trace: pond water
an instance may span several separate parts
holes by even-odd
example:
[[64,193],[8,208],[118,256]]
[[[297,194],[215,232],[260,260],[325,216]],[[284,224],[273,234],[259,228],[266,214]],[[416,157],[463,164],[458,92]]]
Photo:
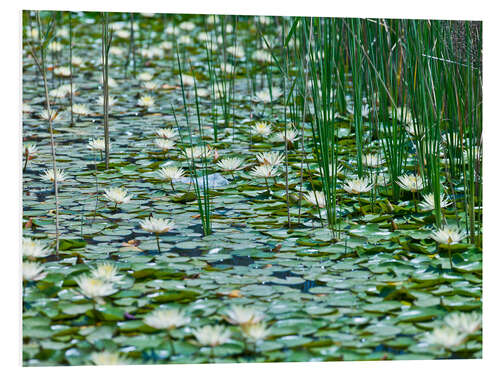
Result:
[[[170,184],[157,178],[161,166],[180,166],[188,173],[190,162],[180,149],[189,146],[188,132],[201,144],[193,86],[186,86],[189,124],[185,118],[175,50],[162,43],[189,37],[191,42],[178,48],[184,65],[189,59],[196,73],[198,89],[211,90],[205,50],[199,36],[205,29],[204,16],[135,16],[136,78],[129,55],[128,14],[112,14],[110,22],[115,28],[109,73],[116,85],[109,88],[114,101],[109,117],[111,150],[108,170],[100,152],[88,149],[89,140],[103,137],[102,105],[96,102],[103,92],[100,80],[101,32],[100,15],[92,13],[73,14],[73,53],[82,63],[73,66],[74,103],[87,105],[89,114],[75,115],[73,126],[64,112],[69,106],[69,97],[52,98],[52,106],[60,113],[53,123],[58,167],[64,170],[67,179],[59,185],[60,257],[50,256],[42,260],[47,274],[42,280],[23,284],[23,364],[28,366],[90,364],[92,352],[116,351],[133,363],[164,363],[304,361],[461,358],[482,357],[482,333],[478,330],[453,350],[429,344],[425,336],[442,326],[448,314],[482,312],[482,249],[464,242],[453,246],[453,271],[449,267],[448,253],[431,238],[434,227],[433,211],[413,211],[412,193],[404,193],[399,201],[393,201],[388,187],[378,185],[359,199],[341,189],[344,181],[356,173],[355,131],[348,113],[339,120],[342,129],[339,162],[344,170],[338,175],[338,235],[335,241],[325,223],[326,211],[301,198],[304,192],[320,188],[318,166],[313,150],[311,122],[303,122],[304,145],[298,140],[287,145],[287,160],[278,167],[279,175],[266,181],[249,173],[258,163],[256,153],[269,150],[285,153],[285,144],[270,137],[251,137],[250,128],[257,121],[268,121],[274,133],[285,130],[283,102],[265,103],[254,100],[255,91],[268,87],[268,71],[275,72],[274,86],[282,85],[276,67],[253,60],[250,53],[263,47],[251,17],[240,17],[236,33],[227,33],[228,46],[235,40],[249,50],[244,57],[226,57],[236,67],[230,121],[225,124],[220,103],[213,105],[211,96],[199,98],[203,136],[213,153],[207,160],[207,171],[218,183],[209,185],[212,233],[204,236],[194,187],[188,178]],[[43,171],[53,168],[48,123],[39,116],[45,105],[43,81],[29,53],[29,36],[23,43],[23,100],[32,110],[23,114],[23,143],[36,143],[37,151],[23,173],[23,235],[53,245],[55,237],[55,201],[52,183],[42,180]],[[113,263],[123,277],[115,293],[96,304],[82,295],[75,280],[104,261]],[[225,311],[236,303],[264,312],[269,335],[255,346],[249,345],[240,329],[224,320]],[[170,330],[175,354],[163,331],[147,326],[142,318],[158,307],[181,307],[190,317],[190,324]],[[47,53],[49,91],[69,83],[69,79],[55,76],[53,67],[69,65],[69,37],[61,31],[54,40],[62,44],[62,50]],[[231,332],[231,340],[213,349],[199,346],[192,332],[197,328],[216,324],[226,325]],[[159,236],[160,254],[155,236],[141,228],[140,221],[151,216],[173,220],[175,228]],[[175,147],[163,153],[155,143],[157,129],[170,128],[177,131],[174,110],[182,133],[174,136]],[[111,186],[126,189],[132,200],[116,207],[103,196]],[[452,222],[463,217],[463,198],[457,188],[453,205],[443,209],[444,216]],[[241,157],[244,167],[232,173],[221,171],[214,157]],[[137,102],[145,93],[154,97],[154,105],[144,110]],[[265,35],[272,36],[281,28],[262,22]],[[149,72],[157,86],[151,90],[145,88],[144,74]],[[67,18],[60,18],[55,31],[68,29]],[[383,165],[372,172],[387,176],[387,166]],[[194,22],[194,29],[178,27],[188,20]],[[215,141],[213,117],[217,108],[217,137]],[[28,33],[34,20],[23,25]],[[409,166],[416,161],[410,151]]]

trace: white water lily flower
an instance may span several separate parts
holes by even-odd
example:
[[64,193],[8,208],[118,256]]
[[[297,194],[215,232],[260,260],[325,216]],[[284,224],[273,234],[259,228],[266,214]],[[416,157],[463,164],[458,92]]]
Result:
[[[185,74],[183,74],[181,75],[182,79],[182,84],[185,86],[194,86],[195,82],[195,80],[193,76]],[[179,79],[179,83],[180,85],[180,81]]]
[[174,328],[183,326],[190,322],[190,318],[186,316],[184,312],[178,309],[168,309],[160,308],[147,315],[144,319],[144,323],[149,326],[158,329],[165,329],[169,330]]
[[98,139],[96,139],[90,140],[87,146],[90,149],[96,151],[105,151],[105,140],[102,138]]
[[71,114],[70,109],[71,108],[67,108],[67,109],[63,111],[58,113],[56,118],[55,121],[70,121]]
[[65,92],[67,94],[65,95],[70,95],[71,93],[75,94],[76,90],[77,92],[78,87],[77,85],[73,83],[74,84],[68,84],[62,85],[58,88],[61,90]]
[[121,56],[124,55],[125,52],[123,48],[115,46],[111,46],[109,50],[109,54],[117,56]]
[[98,366],[110,366],[127,365],[131,364],[129,360],[123,357],[118,353],[109,352],[107,351],[97,353],[92,353],[90,357],[93,363]]
[[460,345],[465,341],[467,334],[458,332],[456,329],[446,326],[440,328],[436,328],[431,332],[427,333],[424,340],[431,345],[440,346],[449,349],[451,349]]
[[72,56],[71,65],[79,67],[83,65],[83,63],[84,63],[82,58],[78,56]]
[[141,56],[148,59],[161,58],[164,56],[164,52],[162,48],[151,46],[153,47],[139,49],[139,52]]
[[367,155],[362,155],[362,161],[363,165],[374,168],[376,168],[380,166],[385,162],[381,156],[376,154],[365,154]]
[[73,113],[76,114],[80,116],[85,116],[90,114],[91,113],[87,105],[83,104],[73,104],[72,109]]
[[324,193],[321,191],[309,191],[308,193],[304,195],[304,199],[311,203],[312,204],[319,207],[319,208],[323,208],[326,207],[326,201]]
[[173,220],[158,218],[151,217],[144,220],[141,220],[140,223],[141,228],[146,231],[152,233],[159,234],[168,232],[175,228]]
[[37,28],[33,28],[31,29],[26,33],[33,39],[38,39],[39,35],[38,29]]
[[255,16],[259,22],[263,25],[268,25],[272,22],[273,18],[274,17],[266,16]]
[[253,324],[261,322],[264,318],[264,314],[251,308],[236,305],[232,305],[230,309],[226,311],[225,315],[227,320],[232,324],[237,325],[242,325]]
[[144,95],[139,98],[138,103],[139,106],[147,108],[152,107],[155,103],[155,101],[153,97],[149,95]]
[[228,53],[237,58],[241,58],[245,57],[245,53],[243,47],[239,45],[232,45],[234,46],[229,46],[226,50]]
[[[407,125],[409,124],[413,124],[414,120],[410,109],[406,107],[398,107],[395,112],[397,120],[402,123]],[[392,117],[392,108],[389,108],[389,113]]]
[[191,45],[193,44],[193,40],[190,36],[186,35],[181,35],[178,39],[178,43],[181,44]]
[[183,177],[185,172],[182,168],[174,167],[170,166],[172,167],[165,167],[161,168],[158,172],[159,177],[164,180],[169,181],[175,180],[179,179]]
[[[229,24],[226,24],[225,26],[225,30],[227,34],[229,34],[233,32],[233,25]],[[220,32],[223,30],[222,26],[219,26],[218,29],[219,33]]]
[[197,146],[193,146],[195,147],[185,148],[184,152],[187,158],[192,159],[197,159],[203,157],[208,157],[212,154],[212,150],[207,147]]
[[156,135],[162,138],[168,139],[172,139],[177,137],[177,131],[174,130],[169,128],[164,128],[156,130]]
[[106,199],[116,204],[128,203],[132,197],[127,195],[128,191],[124,189],[113,187],[112,188],[106,189],[104,193]]
[[30,238],[22,238],[22,247],[23,255],[31,259],[38,258],[42,258],[46,257],[50,255],[51,251],[47,246],[38,240],[34,240]]
[[53,73],[54,71],[54,75],[62,77],[68,77],[71,75],[71,71],[69,67],[63,66],[65,67],[60,67],[54,68]]
[[260,91],[256,92],[255,97],[255,101],[257,101],[265,103],[269,103],[277,99],[282,96],[282,91],[280,88],[276,87],[272,87],[270,92],[267,88]]
[[252,133],[257,134],[261,136],[266,137],[271,134],[272,129],[271,128],[270,124],[269,124],[265,122],[258,122],[254,124],[251,129],[252,131]]
[[217,166],[221,169],[225,171],[235,171],[240,169],[244,167],[242,166],[243,160],[239,158],[233,157],[231,158],[225,158],[221,160],[217,163]]
[[47,49],[50,51],[57,52],[61,51],[63,47],[62,44],[56,41],[53,41],[47,45]]
[[48,274],[42,271],[44,271],[44,265],[36,262],[23,262],[22,267],[23,280],[28,281],[37,281],[42,279]]
[[23,102],[22,108],[22,112],[25,113],[29,113],[33,112],[33,109],[29,103],[27,103]]
[[[343,169],[343,167],[341,164],[337,164],[336,170],[335,168],[335,164],[329,164],[328,169],[329,176],[332,177],[334,175],[335,171],[337,175],[341,173]],[[323,171],[321,165],[318,167],[319,168],[312,171],[317,175],[321,175]]]
[[237,68],[233,65],[229,63],[225,63],[220,65],[221,72],[228,74],[234,74],[236,69]]
[[432,238],[439,243],[447,245],[453,245],[458,243],[468,236],[466,233],[455,227],[449,226],[443,226],[443,228],[437,230],[432,233],[431,238]]
[[58,98],[63,98],[69,95],[73,92],[73,95],[77,90],[77,86],[73,84],[72,88],[70,84],[66,84],[58,87],[59,88],[54,89],[49,92],[49,95]]
[[94,299],[100,303],[103,302],[102,298],[113,294],[117,292],[115,288],[112,283],[103,280],[99,278],[91,277],[84,275],[76,279],[75,280],[82,292],[87,298]]
[[270,330],[266,327],[265,323],[259,323],[255,324],[251,324],[242,326],[242,330],[245,336],[249,339],[254,342],[258,342],[263,340],[267,338],[270,334]]
[[152,91],[157,90],[160,86],[157,82],[153,81],[145,81],[147,82],[143,82],[142,85],[146,90],[150,90]]
[[201,32],[197,35],[196,39],[201,42],[208,42],[210,39],[210,34],[206,32]]
[[405,129],[410,135],[415,136],[421,132],[418,125],[416,123],[410,122],[404,124]]
[[205,326],[199,329],[193,331],[193,333],[200,345],[205,346],[209,346],[214,347],[223,344],[230,340],[231,333],[226,327],[219,325],[213,326]]
[[352,194],[359,194],[370,191],[373,188],[374,184],[370,182],[367,178],[354,178],[352,179],[346,180],[346,181],[343,186],[343,189],[348,192]]
[[143,72],[138,75],[137,74],[137,79],[141,81],[148,81],[152,80],[153,76],[153,75],[148,72]]
[[[428,193],[423,196],[423,202],[419,203],[419,207],[424,211],[434,210],[434,194],[432,193]],[[448,199],[444,194],[440,194],[440,207],[443,208],[449,206],[452,202],[448,200]]]
[[208,89],[204,88],[197,88],[196,92],[198,96],[198,97],[205,98],[210,96],[210,91]]
[[49,111],[45,109],[39,113],[40,118],[41,118],[48,121],[49,119],[49,118],[53,121],[55,120],[58,114],[55,110],[52,109],[49,115]]
[[416,192],[423,189],[424,186],[422,177],[418,175],[408,175],[406,174],[399,177],[399,181],[395,181],[399,186],[405,190],[413,192]]
[[193,22],[189,21],[185,21],[179,24],[179,28],[186,31],[192,31],[195,27],[196,26]]
[[123,29],[119,29],[114,32],[114,35],[116,35],[116,37],[124,39],[129,39],[131,35],[131,32],[128,30]]
[[252,55],[252,59],[262,63],[271,63],[272,61],[272,54],[265,50],[256,50]]
[[67,94],[66,91],[59,89],[61,88],[57,88],[49,91],[49,96],[56,98],[62,98],[66,97]]
[[[369,116],[371,109],[370,111],[370,106],[367,104],[361,106],[361,115],[366,118]],[[354,108],[353,106],[349,106],[346,108],[348,112],[349,113],[353,115],[354,113]],[[318,87],[321,87],[321,85],[318,81]]]
[[275,136],[273,140],[275,142],[285,142],[285,140],[291,143],[296,142],[294,141],[298,140],[299,136],[297,132],[294,128],[290,128],[286,130],[286,134],[285,135],[285,131],[278,132]]
[[210,25],[212,25],[216,23],[217,23],[217,21],[219,17],[216,15],[207,15],[206,18],[206,23]]
[[56,32],[56,36],[63,38],[68,38],[69,36],[69,32],[68,28],[59,28]]
[[161,43],[160,46],[162,48],[165,50],[171,50],[173,47],[173,43],[169,41],[165,41]]
[[108,262],[98,264],[96,268],[92,268],[91,273],[92,277],[108,282],[114,283],[118,283],[122,280],[124,276],[118,274],[118,270],[116,266]]
[[[108,77],[108,87],[115,88],[113,87],[117,87],[117,83],[112,77]],[[101,74],[100,77],[100,82],[102,86],[104,83],[102,76]]]
[[172,141],[173,140],[160,138],[161,139],[155,139],[154,144],[164,152],[175,148],[175,143]]
[[32,143],[28,143],[23,146],[24,152],[24,154],[28,153],[29,157],[33,157],[38,153],[38,149],[36,144]]
[[456,312],[446,316],[444,320],[445,324],[454,329],[458,331],[469,335],[472,334],[481,328],[482,324],[482,315],[476,312],[468,313]]
[[165,30],[166,33],[169,34],[177,35],[179,34],[179,30],[174,26],[173,25],[169,25]]
[[[41,178],[45,181],[55,182],[54,181],[54,170],[51,168],[45,170],[43,175],[41,175]],[[57,168],[56,173],[56,178],[57,182],[64,182],[67,178],[63,170]]]
[[256,177],[266,178],[275,177],[278,173],[274,166],[267,164],[263,164],[253,168],[250,172],[250,174]]

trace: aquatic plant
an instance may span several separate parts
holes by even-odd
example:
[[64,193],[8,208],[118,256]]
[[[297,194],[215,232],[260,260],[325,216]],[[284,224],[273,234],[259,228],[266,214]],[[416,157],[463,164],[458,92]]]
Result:
[[[423,195],[423,200],[420,204],[419,202],[419,207],[424,211],[429,211],[435,209],[434,194],[430,193],[428,194]],[[447,207],[453,203],[443,194],[441,194],[440,199],[439,207],[443,208]]]
[[133,363],[121,353],[105,351],[102,352],[98,352],[92,353],[90,357],[94,365],[101,366],[119,366],[128,365]]
[[49,256],[51,252],[50,248],[48,247],[40,241],[27,238],[23,238],[22,243],[22,249],[23,255],[29,259],[42,258]]
[[94,278],[100,279],[106,282],[113,283],[120,283],[123,279],[124,275],[120,275],[117,267],[113,264],[108,262],[100,263],[95,268],[91,268],[91,276]]
[[[57,112],[53,111],[50,104],[46,71],[45,55],[47,46],[50,42],[54,29],[54,19],[52,15],[46,29],[43,29],[39,11],[36,11],[35,14],[38,33],[39,36],[44,36],[39,38],[39,42],[38,49],[40,54],[39,57],[34,46],[30,43],[30,53],[43,79],[46,109],[41,113],[44,114],[49,125],[49,129],[51,146],[51,152],[52,168],[51,172],[45,171],[45,179],[52,181],[54,186],[55,208],[55,228],[56,244],[55,248],[56,256],[59,257],[59,200],[58,183],[60,179],[62,182],[63,173],[57,169],[56,153],[53,126],[52,123],[57,116]],[[58,178],[60,175],[61,179]]]
[[56,169],[54,173],[54,169],[46,169],[43,175],[41,175],[41,178],[46,181],[56,183],[60,183],[64,182],[67,178],[67,177],[64,171],[60,169]]
[[213,347],[221,345],[225,343],[230,339],[231,333],[226,327],[220,325],[216,325],[212,326],[208,325],[198,329],[193,330],[193,334],[200,345]]
[[181,327],[189,323],[191,319],[182,311],[174,308],[170,309],[161,308],[155,310],[144,318],[144,323],[151,327],[158,329],[165,330],[168,340],[170,345],[171,355],[175,355],[175,348],[173,344],[173,340],[169,330],[176,328]]
[[23,280],[26,281],[37,281],[43,279],[47,274],[48,273],[44,272],[45,268],[43,264],[35,262],[27,261],[22,263],[22,272]]
[[255,324],[261,322],[264,318],[264,314],[249,307],[242,306],[236,305],[232,305],[227,311],[226,309],[225,316],[226,320],[232,324],[237,325],[243,325],[241,326]]
[[[37,262],[23,280],[23,362],[24,366],[153,363],[376,360],[482,357],[482,170],[480,65],[458,58],[445,21],[189,15],[109,13],[109,27],[114,36],[109,52],[109,85],[110,131],[114,155],[106,170],[103,155],[105,143],[98,130],[102,127],[101,13],[39,12],[44,22],[54,16],[56,23],[46,65],[50,112],[43,99],[43,79],[30,54],[23,53],[23,162],[30,165],[23,174],[23,260]],[[64,188],[60,192],[60,255],[55,258],[53,183],[58,171],[43,179],[45,168],[52,170],[48,120],[53,121],[59,171],[64,171]],[[117,291],[101,299],[87,297],[74,281],[83,273]],[[23,12],[23,47],[28,48],[43,39],[31,11]],[[134,194],[133,203],[114,209],[130,193],[116,194],[116,204],[104,197],[115,186]],[[217,323],[220,331],[201,344],[193,332]],[[150,324],[146,323],[157,311],[179,311]],[[440,235],[442,243],[431,235],[449,226],[461,235]],[[87,107],[77,123],[71,127],[71,117],[80,104]],[[155,100],[151,107],[140,107],[137,101],[146,94]],[[70,67],[70,76],[51,75],[56,67]],[[269,101],[254,101],[260,90],[266,91]],[[169,223],[145,223],[161,217],[176,220]],[[171,326],[179,316],[191,319],[180,326]],[[403,175],[419,178],[403,185]],[[451,258],[450,270],[442,254]],[[74,27],[68,35],[69,17]],[[467,44],[467,28],[461,38]],[[276,99],[273,87],[282,93]]]
[[425,340],[428,344],[433,345],[439,346],[443,347],[447,349],[452,349],[460,345],[464,342],[466,338],[466,334],[459,332],[453,328],[446,326],[439,328],[434,328],[434,330],[426,335]]
[[159,238],[159,235],[170,231],[175,228],[175,224],[172,220],[160,218],[151,217],[140,221],[140,225],[142,229],[148,232],[155,234],[157,243],[158,253],[161,253]]
[[455,227],[451,226],[444,226],[436,230],[432,233],[431,237],[437,242],[444,245],[447,245],[450,265],[450,268],[453,268],[452,260],[451,255],[451,245],[457,244],[465,238],[466,234],[459,229]]
[[277,176],[278,172],[273,165],[267,164],[260,164],[262,165],[255,166],[249,173],[253,176],[266,179],[265,180],[266,186],[268,194],[270,194],[270,190],[268,182],[268,178],[274,177]]
[[105,303],[103,297],[111,295],[117,292],[117,290],[109,281],[98,278],[83,275],[75,279],[80,289],[82,294],[88,298],[96,301],[97,303],[101,304]]
[[107,170],[109,166],[110,149],[109,148],[110,141],[109,132],[109,107],[108,103],[109,97],[109,53],[112,41],[112,33],[109,28],[109,16],[107,12],[102,12],[102,32],[101,36],[102,40],[101,45],[102,69],[103,93],[103,123],[104,129],[105,151],[105,166]]
[[111,187],[113,188],[106,189],[104,193],[105,198],[110,201],[114,203],[115,203],[115,208],[116,208],[118,204],[128,203],[130,201],[131,197],[132,196],[128,195],[128,191],[125,189],[117,188],[115,187]]
[[158,172],[158,174],[159,178],[170,183],[173,191],[175,191],[175,189],[173,183],[174,181],[179,179],[185,176],[185,172],[182,168],[174,167],[162,167]]

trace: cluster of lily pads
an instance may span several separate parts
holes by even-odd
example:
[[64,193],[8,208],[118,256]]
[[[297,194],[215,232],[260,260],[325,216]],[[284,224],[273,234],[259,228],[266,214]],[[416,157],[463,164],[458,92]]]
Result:
[[[242,41],[228,46],[224,40],[214,40],[213,54],[224,46],[232,61],[216,69],[235,77],[235,123],[221,128],[217,142],[209,122],[213,97],[221,97],[221,90],[212,91],[201,73],[176,75],[173,37],[198,66],[204,63],[203,43],[208,39],[203,24],[232,33],[232,24],[220,25],[215,17],[201,17],[164,24],[159,18],[143,15],[132,24],[120,20],[111,24],[115,39],[111,48],[110,87],[111,160],[109,170],[103,167],[105,149],[101,120],[103,100],[99,73],[99,26],[91,15],[82,14],[74,33],[75,42],[72,60],[72,85],[65,50],[68,44],[67,26],[58,27],[55,41],[48,43],[52,113],[44,109],[42,88],[33,84],[36,71],[28,53],[24,55],[23,114],[24,157],[23,194],[23,324],[23,360],[26,365],[59,364],[104,364],[446,358],[472,358],[481,357],[482,253],[475,245],[463,243],[467,233],[457,225],[464,221],[457,208],[464,207],[458,194],[442,194],[440,205],[447,225],[436,229],[432,212],[435,206],[433,193],[424,194],[423,179],[409,170],[395,181],[407,194],[398,202],[390,200],[386,160],[376,151],[380,145],[372,142],[362,160],[368,174],[360,179],[356,175],[350,114],[340,114],[342,150],[340,160],[329,168],[337,173],[342,236],[336,241],[324,224],[326,199],[322,190],[310,123],[292,124],[276,115],[283,106],[283,93],[276,83],[269,82],[251,95],[244,86],[246,71],[263,78],[273,62],[269,50],[259,47],[250,52]],[[207,165],[214,234],[202,236],[193,185],[198,176],[192,166]],[[194,145],[181,136],[191,124],[178,124],[171,110],[182,112],[182,92],[192,99],[194,85],[207,121],[202,134],[193,128]],[[122,74],[132,29],[136,38],[139,72],[133,77]],[[54,179],[59,183],[61,232],[59,257],[54,255]],[[50,117],[54,125],[59,169],[52,169],[46,122]],[[414,119],[398,118],[406,128],[409,144],[415,140]],[[26,37],[37,40],[37,29],[25,24]],[[239,31],[251,41],[252,24]],[[269,16],[255,18],[263,26],[273,23]],[[77,121],[70,125],[71,110]],[[70,94],[74,105],[67,107]]]

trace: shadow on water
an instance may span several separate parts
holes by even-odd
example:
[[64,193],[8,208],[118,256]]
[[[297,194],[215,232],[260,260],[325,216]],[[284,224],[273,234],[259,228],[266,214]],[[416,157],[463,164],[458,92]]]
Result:
[[[287,284],[285,285],[298,290],[308,294],[310,289],[316,286],[323,285],[313,280],[306,280],[302,283],[294,284]],[[293,273],[289,270],[284,271],[277,271],[272,273],[271,275],[281,279],[285,279],[289,277],[301,277],[301,275]],[[269,282],[265,285],[284,285],[282,284],[273,282]]]
[[209,262],[209,263],[212,267],[223,266],[248,266],[254,263],[255,262],[250,256],[246,256],[234,255],[232,257],[214,262]]

